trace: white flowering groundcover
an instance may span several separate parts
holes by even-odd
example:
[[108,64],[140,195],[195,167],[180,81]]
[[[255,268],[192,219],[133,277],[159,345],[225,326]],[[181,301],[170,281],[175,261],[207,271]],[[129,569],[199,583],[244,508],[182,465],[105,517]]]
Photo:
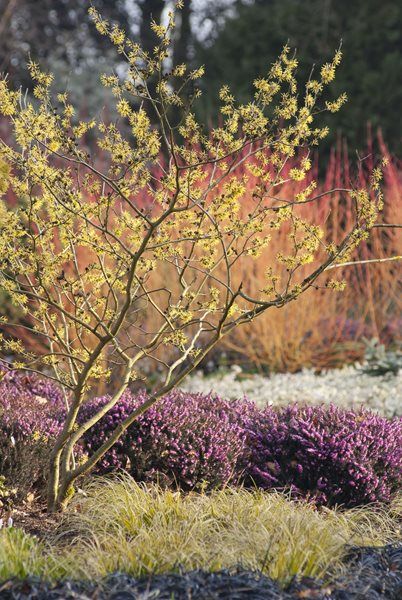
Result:
[[359,365],[344,367],[340,369],[329,370],[318,374],[313,369],[305,369],[297,373],[280,373],[269,376],[244,374],[240,366],[234,365],[228,370],[220,370],[208,376],[201,371],[197,371],[183,383],[182,388],[190,392],[215,393],[225,398],[236,399],[246,396],[260,407],[267,405],[282,406],[295,402],[314,404],[332,403],[345,408],[358,409],[362,406],[389,417],[402,416],[402,371],[397,376],[390,373],[382,376],[371,376],[362,372]]

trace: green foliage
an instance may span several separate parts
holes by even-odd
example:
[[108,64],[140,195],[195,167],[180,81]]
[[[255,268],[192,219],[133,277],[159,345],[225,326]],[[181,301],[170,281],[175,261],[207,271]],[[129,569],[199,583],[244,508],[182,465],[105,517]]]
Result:
[[47,572],[43,545],[20,529],[8,528],[0,530],[0,581],[6,580],[12,577],[23,579],[30,575],[41,575]]
[[402,4],[393,0],[356,0],[352,3],[342,0],[327,2],[320,0],[257,0],[253,3],[238,2],[236,14],[224,20],[220,30],[212,30],[212,35],[207,44],[197,46],[196,58],[205,63],[207,72],[205,86],[209,93],[203,99],[203,109],[206,114],[217,114],[218,109],[212,92],[218,88],[223,77],[242,99],[250,93],[250,81],[266,73],[266,63],[271,61],[284,43],[288,42],[297,49],[301,57],[301,71],[303,76],[308,76],[312,64],[329,56],[342,38],[345,60],[333,88],[334,96],[345,90],[350,99],[348,110],[338,114],[331,123],[335,123],[327,145],[333,142],[338,132],[346,135],[352,149],[363,147],[366,137],[365,128],[368,121],[375,127],[380,126],[394,151],[401,151],[402,103],[401,69],[402,59]]
[[366,344],[365,358],[366,364],[362,367],[362,371],[367,374],[373,376],[380,376],[389,373],[397,375],[400,369],[402,369],[402,353],[401,349],[393,350],[386,350],[384,345],[380,343],[376,337],[370,340],[365,340]]

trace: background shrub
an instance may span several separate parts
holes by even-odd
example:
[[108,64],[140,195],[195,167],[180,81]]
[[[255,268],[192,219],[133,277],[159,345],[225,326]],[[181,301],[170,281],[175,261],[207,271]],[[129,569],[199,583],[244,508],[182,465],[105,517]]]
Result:
[[18,488],[18,492],[23,494],[32,488],[39,488],[44,482],[44,472],[47,466],[50,443],[59,432],[63,422],[65,411],[65,406],[61,390],[49,381],[41,378],[34,374],[30,375],[10,371],[4,374],[0,384],[0,475],[5,477],[6,485]]
[[388,502],[402,484],[402,418],[397,418],[392,421],[368,411],[355,412],[338,408],[332,405],[328,408],[293,405],[279,410],[268,407],[260,412],[254,431],[250,431],[250,462],[246,477],[248,483],[266,489],[289,489],[295,496],[310,497],[320,504],[333,505],[355,506],[373,502]]
[[[157,481],[161,484],[177,486],[185,490],[220,487],[230,480],[235,481],[244,466],[247,432],[253,419],[252,415],[257,411],[255,405],[246,401],[230,402],[213,395],[190,394],[176,389],[140,417],[129,429],[125,437],[105,456],[99,470],[103,473],[117,467],[127,468],[137,481]],[[117,406],[88,433],[85,442],[88,450],[94,451],[108,436],[113,428],[138,405],[146,400],[145,392],[135,396],[127,392]],[[84,407],[82,414],[84,421],[97,408],[105,402],[106,397],[96,399]]]

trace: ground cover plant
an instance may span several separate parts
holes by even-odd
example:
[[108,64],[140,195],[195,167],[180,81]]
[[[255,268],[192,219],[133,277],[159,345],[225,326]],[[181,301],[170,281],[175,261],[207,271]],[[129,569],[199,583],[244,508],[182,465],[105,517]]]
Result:
[[361,364],[345,365],[341,368],[318,371],[314,368],[304,369],[296,373],[273,373],[268,376],[260,373],[251,373],[237,364],[228,368],[222,367],[210,373],[198,370],[183,382],[181,388],[189,392],[207,394],[212,391],[223,398],[234,400],[245,396],[262,408],[268,404],[274,406],[284,406],[299,402],[308,405],[325,405],[332,404],[347,409],[358,410],[362,407],[376,412],[389,418],[402,415],[402,371],[394,375],[390,372],[373,376]]
[[260,422],[252,429],[251,440],[252,455],[248,474],[258,486],[268,489],[289,488],[293,494],[304,496],[309,495],[319,503],[349,506],[388,501],[402,488],[402,419],[387,420],[367,411],[346,411],[332,405],[328,407],[301,407],[294,405],[277,411],[269,406],[259,414]]
[[[283,407],[266,406],[261,408],[245,399],[227,402],[215,394],[194,394],[178,390],[169,393],[136,420],[97,464],[96,471],[101,474],[126,470],[139,482],[159,483],[161,486],[195,492],[222,488],[229,484],[284,491],[292,497],[311,500],[318,505],[350,507],[373,503],[389,503],[398,492],[402,483],[402,417],[390,419],[364,409],[354,411],[334,406],[306,406],[295,404]],[[29,489],[43,494],[44,475],[52,445],[65,417],[65,409],[60,391],[55,390],[53,385],[39,384],[36,377],[8,373],[1,384],[0,418],[2,471],[7,487],[19,487],[20,496]],[[134,393],[127,390],[119,401],[84,436],[78,450],[82,460],[96,452],[127,417],[149,400],[146,392]],[[108,396],[89,401],[83,406],[77,423],[86,422],[109,402]],[[50,408],[43,412],[43,406],[50,403]],[[46,396],[34,395],[39,391]]]
[[[322,273],[348,261],[357,245],[367,238],[383,205],[380,166],[374,166],[366,183],[335,190],[352,199],[353,217],[340,240],[317,223],[313,211],[307,218],[304,208],[335,192],[332,188],[316,194],[316,182],[306,177],[312,166],[310,152],[328,132],[313,123],[317,111],[336,112],[346,100],[345,94],[334,100],[322,99],[323,92],[332,81],[341,59],[341,50],[300,88],[296,78],[297,59],[286,46],[266,77],[254,81],[255,97],[247,104],[238,104],[226,85],[220,93],[223,122],[206,136],[193,114],[192,103],[201,93],[196,83],[204,69],[188,70],[185,64],[166,70],[174,23],[172,12],[166,25],[150,24],[160,43],[151,54],[144,51],[118,27],[103,20],[94,8],[90,11],[99,32],[108,37],[128,63],[125,77],[105,73],[101,80],[115,94],[117,110],[129,131],[103,119],[76,120],[67,93],[52,94],[52,77],[31,60],[28,67],[35,84],[35,103],[11,89],[6,77],[0,82],[0,111],[10,118],[16,144],[11,146],[2,140],[1,157],[10,167],[9,182],[20,203],[11,211],[0,205],[0,286],[31,319],[30,329],[43,338],[47,348],[39,353],[25,349],[19,340],[5,337],[2,350],[19,356],[13,367],[31,370],[47,369],[47,376],[62,384],[68,406],[62,429],[54,443],[49,467],[48,506],[51,512],[65,506],[76,480],[95,466],[136,419],[196,367],[221,338],[269,309],[280,309],[314,286]],[[84,436],[119,400],[131,381],[143,378],[142,362],[146,359],[163,371],[162,383],[156,386],[143,404],[126,417],[86,461],[77,460],[77,451]],[[282,225],[288,231],[288,251],[276,255],[274,264],[267,265],[264,287],[256,291],[244,280],[236,267],[262,257],[264,249]],[[78,424],[78,416],[94,380],[107,379],[112,371],[119,372],[120,381],[107,403],[86,421]],[[100,168],[83,143],[85,134],[92,134],[109,159]],[[306,183],[290,200],[277,193],[277,187],[287,179]],[[253,207],[247,213],[242,203],[248,181],[253,181]],[[175,358],[166,363],[160,356],[159,348],[166,345],[174,349]],[[334,276],[326,286],[340,291],[345,285]],[[149,201],[144,205],[138,202],[138,194],[145,190]],[[150,114],[157,117],[158,128],[151,126]],[[272,236],[263,231],[266,222],[272,230]],[[297,160],[297,166],[287,167],[290,158]]]
[[[97,466],[101,473],[119,469],[128,469],[137,481],[158,481],[166,486],[174,486],[186,490],[212,489],[237,480],[243,467],[248,431],[253,425],[254,406],[244,401],[228,402],[212,394],[206,395],[196,394],[190,395],[180,391],[173,391],[137,419]],[[84,451],[95,451],[126,416],[147,401],[147,394],[133,394],[127,391],[114,408],[91,429],[84,438]],[[108,398],[99,398],[85,404],[79,419],[86,420],[107,402]]]
[[[186,490],[209,489],[231,483],[247,482],[269,490],[275,489],[289,491],[297,497],[309,497],[319,504],[351,506],[376,502],[388,502],[402,486],[402,418],[389,419],[363,409],[355,411],[338,408],[334,405],[305,407],[296,405],[280,408],[267,406],[261,410],[248,401],[226,402],[215,395],[189,394],[173,391],[133,423],[115,447],[104,458],[104,463],[99,465],[100,472],[108,472],[112,468],[128,468],[138,481],[157,481]],[[91,451],[96,450],[125,417],[131,411],[146,400],[146,396],[126,393],[121,402],[88,433],[85,441]],[[86,417],[108,401],[104,397],[85,406]]]
[[20,497],[35,489],[43,489],[45,482],[50,449],[55,438],[61,430],[66,410],[62,392],[55,384],[33,374],[25,374],[21,372],[4,372],[1,377],[0,388],[0,475],[4,478],[6,489],[13,490]]
[[67,577],[77,580],[97,579],[118,571],[137,576],[201,569],[212,572],[240,566],[270,576],[284,585],[294,577],[308,576],[328,580],[344,572],[344,560],[352,546],[379,546],[400,541],[401,501],[397,497],[387,509],[368,507],[346,511],[328,510],[318,511],[313,504],[292,502],[282,494],[230,489],[216,491],[210,494],[186,494],[138,484],[131,477],[125,476],[118,479],[92,479],[80,495],[75,497],[55,535],[39,540],[17,529],[0,530],[0,580],[16,576],[22,578],[32,575],[55,580]]

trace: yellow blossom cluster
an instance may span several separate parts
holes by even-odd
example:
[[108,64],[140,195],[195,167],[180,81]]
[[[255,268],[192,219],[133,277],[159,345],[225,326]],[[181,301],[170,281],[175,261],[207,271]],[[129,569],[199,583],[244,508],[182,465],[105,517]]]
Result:
[[[369,188],[349,191],[356,207],[356,220],[344,242],[328,240],[320,227],[298,206],[313,203],[316,181],[311,178],[312,162],[310,150],[327,134],[327,128],[315,126],[315,114],[323,109],[334,113],[347,100],[344,94],[333,100],[321,100],[341,61],[341,51],[301,88],[297,76],[298,59],[287,45],[265,76],[255,80],[253,98],[241,104],[225,84],[220,91],[222,122],[208,133],[198,120],[193,105],[201,93],[203,66],[191,70],[184,63],[171,67],[169,61],[174,30],[174,10],[169,13],[166,24],[150,23],[159,44],[147,53],[120,28],[103,19],[94,7],[89,10],[98,32],[108,37],[127,64],[124,76],[108,73],[101,75],[101,83],[112,91],[120,121],[114,123],[101,117],[80,118],[80,110],[71,104],[67,93],[52,94],[52,74],[43,73],[37,63],[27,65],[35,84],[34,99],[24,99],[20,92],[13,91],[6,77],[0,80],[0,113],[11,120],[16,145],[0,144],[0,193],[10,187],[20,202],[13,210],[0,203],[0,285],[30,317],[33,331],[46,342],[41,356],[28,355],[17,342],[3,342],[27,364],[47,365],[66,386],[88,390],[92,379],[108,378],[114,367],[132,369],[142,359],[158,361],[160,345],[173,345],[179,366],[189,358],[199,360],[208,344],[212,344],[231,327],[250,320],[258,311],[273,305],[282,306],[310,287],[321,271],[312,265],[346,259],[374,224],[381,206],[381,168],[373,170]],[[279,229],[286,232],[288,248],[277,255],[276,263],[266,267],[267,279],[257,298],[245,291],[235,275],[238,263],[264,259],[264,252]],[[294,198],[281,199],[281,186],[290,179],[294,184]],[[88,132],[96,142],[96,151],[87,148]],[[330,282],[327,287],[341,289],[341,283]]]

